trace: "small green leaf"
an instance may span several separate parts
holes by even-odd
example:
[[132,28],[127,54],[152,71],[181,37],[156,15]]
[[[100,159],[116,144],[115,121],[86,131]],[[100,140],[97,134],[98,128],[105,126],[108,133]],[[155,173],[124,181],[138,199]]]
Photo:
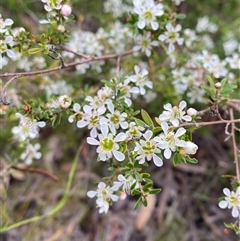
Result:
[[145,178],[149,178],[150,176],[150,174],[148,173],[141,173],[142,178],[144,179]]
[[181,155],[179,153],[175,153],[174,155],[173,162],[174,166],[176,166],[180,164],[181,162]]
[[134,120],[138,126],[145,127],[146,126],[145,122],[144,122],[141,120],[137,118],[134,118]]
[[135,177],[137,181],[142,181],[142,179],[141,175],[137,172],[135,173]]
[[145,207],[147,207],[147,203],[148,205],[147,200],[148,199],[144,199],[142,202]]
[[134,206],[134,210],[138,209],[142,204],[142,198],[140,197],[137,201]]
[[213,90],[205,86],[202,86],[202,89],[208,94],[209,94],[212,99],[215,100],[215,94]]
[[225,78],[223,79],[222,79],[220,83],[221,83],[221,88],[224,88],[225,83],[226,85],[227,79]]
[[28,54],[31,54],[29,55],[34,54],[35,54],[44,50],[41,48],[32,48],[28,50]]
[[152,186],[152,183],[149,183],[145,184],[142,188],[144,192],[149,192],[149,190]]
[[186,18],[186,15],[184,14],[176,14],[175,18],[176,16],[176,19],[181,19],[179,20],[184,19]]
[[188,156],[185,157],[185,158],[187,162],[193,164],[197,164],[198,162],[199,161],[195,158],[191,158]]
[[211,87],[215,89],[215,85],[214,82],[210,76],[207,76],[207,79]]
[[155,127],[153,130],[153,131],[155,134],[161,132],[162,130],[162,128],[160,127]]
[[149,194],[156,194],[160,193],[162,189],[160,188],[156,189],[153,189],[149,191]]
[[150,126],[153,126],[154,128],[154,125],[152,121],[152,120],[149,115],[146,111],[142,109],[141,112],[142,117],[146,124]]

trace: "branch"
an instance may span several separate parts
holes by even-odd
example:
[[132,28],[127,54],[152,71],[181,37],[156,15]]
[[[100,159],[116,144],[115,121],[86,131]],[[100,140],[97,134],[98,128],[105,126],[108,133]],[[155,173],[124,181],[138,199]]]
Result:
[[[233,148],[234,158],[234,162],[236,166],[236,172],[237,180],[240,184],[240,173],[238,159],[238,152],[236,143],[235,134],[235,125],[233,121],[232,123],[231,134],[232,138]],[[231,107],[230,112],[230,116],[231,120],[234,120],[233,110]]]
[[78,61],[76,62],[72,62],[68,64],[61,65],[57,67],[50,69],[35,71],[26,72],[12,73],[8,73],[0,74],[0,78],[12,77],[21,78],[19,77],[29,76],[33,76],[42,74],[46,74],[68,68],[87,63],[95,61],[112,59],[126,56],[131,54],[135,51],[131,50],[129,50],[120,54],[114,54],[98,56],[94,56],[90,57],[85,60]]
[[240,119],[233,119],[229,120],[221,120],[217,121],[203,122],[187,123],[180,124],[177,128],[179,127],[194,126],[198,127],[203,126],[211,125],[220,124],[237,123],[240,123]]

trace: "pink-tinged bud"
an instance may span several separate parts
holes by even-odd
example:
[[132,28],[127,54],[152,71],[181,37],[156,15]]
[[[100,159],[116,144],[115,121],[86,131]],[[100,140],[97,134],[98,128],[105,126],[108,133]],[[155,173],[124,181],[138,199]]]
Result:
[[190,141],[186,141],[186,146],[184,148],[186,152],[186,154],[190,154],[191,155],[195,154],[198,149],[198,146],[194,143]]
[[72,9],[69,5],[65,4],[64,4],[61,9],[61,14],[65,17],[69,17],[72,12]]
[[187,114],[190,116],[196,116],[198,112],[197,111],[197,110],[193,108],[190,108],[187,110]]

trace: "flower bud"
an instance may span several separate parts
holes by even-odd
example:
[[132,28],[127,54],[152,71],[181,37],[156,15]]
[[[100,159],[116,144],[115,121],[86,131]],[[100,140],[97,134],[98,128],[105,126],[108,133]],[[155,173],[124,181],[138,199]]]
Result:
[[70,97],[66,95],[63,95],[59,97],[58,100],[61,107],[65,109],[69,107],[70,106],[72,101],[71,97]]
[[65,27],[62,25],[60,25],[57,27],[58,31],[63,33],[65,31]]
[[193,108],[190,108],[187,110],[187,114],[190,116],[196,116],[198,112],[197,111],[197,110]]
[[221,87],[221,83],[219,82],[218,81],[215,85],[216,90],[217,89],[220,89]]
[[186,141],[186,144],[184,148],[186,152],[186,154],[191,154],[189,155],[195,154],[198,149],[198,146],[194,143],[190,141]]
[[65,4],[64,4],[61,9],[61,14],[65,17],[69,17],[72,12],[72,9],[69,5]]

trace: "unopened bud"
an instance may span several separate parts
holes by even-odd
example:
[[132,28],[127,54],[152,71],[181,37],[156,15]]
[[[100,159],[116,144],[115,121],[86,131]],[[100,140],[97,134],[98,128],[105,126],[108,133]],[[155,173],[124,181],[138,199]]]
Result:
[[190,116],[196,116],[198,112],[197,110],[193,108],[189,108],[187,111],[187,114]]
[[215,85],[216,90],[217,89],[220,89],[221,87],[221,83],[219,82],[218,81]]
[[61,14],[65,17],[69,17],[72,12],[72,9],[69,5],[65,4],[64,4],[61,9]]
[[187,154],[191,154],[189,155],[195,154],[198,149],[198,146],[194,143],[190,141],[186,141],[186,144],[184,148]]
[[57,27],[58,31],[63,33],[65,31],[65,27],[62,25],[60,25]]

